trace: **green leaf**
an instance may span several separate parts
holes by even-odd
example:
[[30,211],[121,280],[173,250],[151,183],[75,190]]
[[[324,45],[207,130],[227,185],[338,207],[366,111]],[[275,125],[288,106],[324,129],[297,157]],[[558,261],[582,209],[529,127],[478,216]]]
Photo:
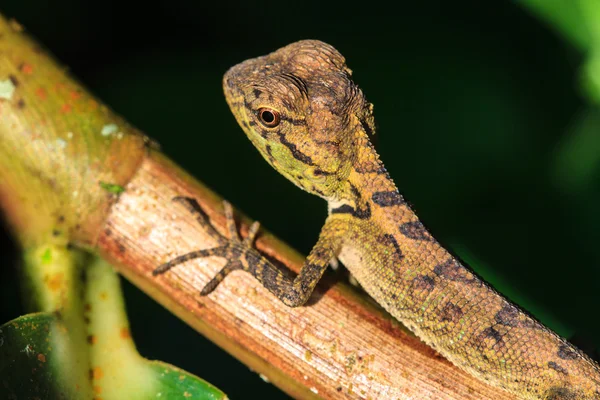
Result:
[[100,398],[104,400],[173,398],[226,399],[223,393],[203,380],[168,364],[146,360],[138,354],[130,334],[118,277],[109,264],[102,260],[58,246],[43,246],[26,253],[25,270],[35,291],[37,307],[49,311],[22,316],[0,327],[0,399],[38,398],[81,399]]
[[66,348],[58,344],[68,341],[68,334],[64,324],[60,320],[57,314],[44,312],[27,315],[16,319],[0,327],[0,399],[72,399],[92,397],[87,382],[75,379],[69,382],[65,379],[72,371],[67,372],[68,366],[57,361],[64,360]]
[[69,342],[69,332],[59,313],[41,312],[20,317],[0,327],[0,399],[89,399],[95,396],[104,400],[111,399],[131,399],[184,398],[214,400],[227,398],[223,393],[203,380],[168,364],[156,361],[149,361],[140,357],[131,346],[127,349],[117,346],[100,349],[103,354],[104,362],[93,366],[83,381],[70,381],[63,379],[74,371],[66,371],[66,364],[59,362],[70,356],[64,352],[69,348],[60,344]]
[[576,46],[587,54],[587,60],[583,66],[581,82],[583,90],[588,97],[596,104],[600,104],[600,2],[596,0],[514,0],[526,6],[541,18],[547,21],[549,25],[565,36]]

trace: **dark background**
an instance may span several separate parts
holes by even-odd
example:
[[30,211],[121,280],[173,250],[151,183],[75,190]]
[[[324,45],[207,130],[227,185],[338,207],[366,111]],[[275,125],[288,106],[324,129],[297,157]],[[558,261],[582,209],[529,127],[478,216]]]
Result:
[[[29,0],[2,0],[0,12],[19,21],[102,100],[161,144],[164,152],[252,218],[306,254],[313,245],[326,214],[324,201],[301,192],[271,169],[245,137],[227,108],[221,89],[221,77],[227,68],[249,57],[262,55],[298,39],[313,38],[329,42],[344,54],[358,84],[375,105],[379,153],[398,186],[439,240],[473,265],[477,272],[560,334],[596,349],[600,344],[600,323],[596,317],[600,302],[600,210],[600,172],[595,154],[600,154],[599,118],[594,121],[579,85],[582,54],[557,32],[524,8],[508,1],[399,1],[393,9],[373,1],[338,5],[315,1],[239,4],[224,1],[198,2],[179,0],[147,2],[66,0],[43,3]],[[175,318],[134,287],[123,282],[134,338],[143,356],[173,363],[215,384],[233,398],[245,398],[251,393],[266,398],[287,397]],[[0,238],[3,262],[0,271],[0,324],[23,313],[13,267],[18,257],[15,244],[5,231]],[[587,118],[587,131],[580,129],[580,119]]]

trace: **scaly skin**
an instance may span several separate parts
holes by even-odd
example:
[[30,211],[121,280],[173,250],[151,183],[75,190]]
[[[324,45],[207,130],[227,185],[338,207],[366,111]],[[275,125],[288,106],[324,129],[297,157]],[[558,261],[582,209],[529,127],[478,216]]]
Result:
[[160,272],[191,258],[210,255],[226,256],[231,262],[203,289],[203,294],[210,293],[231,269],[241,268],[253,274],[266,287],[288,305],[297,307],[307,300],[331,259],[337,256],[371,296],[427,343],[452,362],[480,379],[527,399],[600,399],[600,367],[579,350],[526,314],[482,281],[438,243],[422,225],[413,211],[398,192],[369,140],[374,131],[372,107],[352,80],[343,56],[332,47],[319,41],[302,41],[287,46],[271,54],[246,61],[230,69],[223,80],[226,99],[241,127],[266,160],[278,171],[301,188],[328,200],[329,214],[318,241],[297,278],[290,280],[251,248],[251,238],[243,243],[236,239],[215,249],[203,250],[181,257],[159,268]]

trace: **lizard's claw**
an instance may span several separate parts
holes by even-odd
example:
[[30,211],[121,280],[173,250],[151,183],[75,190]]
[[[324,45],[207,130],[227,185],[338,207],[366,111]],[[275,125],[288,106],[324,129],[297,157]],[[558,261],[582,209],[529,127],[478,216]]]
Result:
[[253,250],[253,243],[258,232],[260,225],[257,220],[250,226],[247,237],[241,241],[237,228],[232,207],[229,202],[223,201],[224,210],[229,239],[222,235],[211,225],[195,200],[183,197],[177,197],[172,200],[182,203],[189,211],[195,215],[200,225],[221,245],[213,248],[194,251],[175,258],[166,263],[159,266],[153,272],[154,276],[164,273],[175,266],[193,259],[215,256],[224,258],[228,260],[226,264],[204,287],[200,293],[203,296],[211,293],[226,276],[231,272],[238,269],[244,269],[244,263],[246,260],[246,254],[249,250]]
[[241,263],[237,260],[229,260],[225,266],[208,282],[200,292],[200,296],[205,296],[209,294],[214,291],[221,281],[223,281],[226,276],[231,272],[238,269],[242,269]]

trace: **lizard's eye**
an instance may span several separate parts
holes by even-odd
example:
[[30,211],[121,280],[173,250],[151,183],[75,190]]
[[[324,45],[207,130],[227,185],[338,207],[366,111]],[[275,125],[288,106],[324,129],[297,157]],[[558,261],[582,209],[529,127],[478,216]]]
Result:
[[269,108],[260,108],[258,111],[258,116],[261,123],[265,126],[271,128],[276,127],[280,122],[280,117],[279,112]]

